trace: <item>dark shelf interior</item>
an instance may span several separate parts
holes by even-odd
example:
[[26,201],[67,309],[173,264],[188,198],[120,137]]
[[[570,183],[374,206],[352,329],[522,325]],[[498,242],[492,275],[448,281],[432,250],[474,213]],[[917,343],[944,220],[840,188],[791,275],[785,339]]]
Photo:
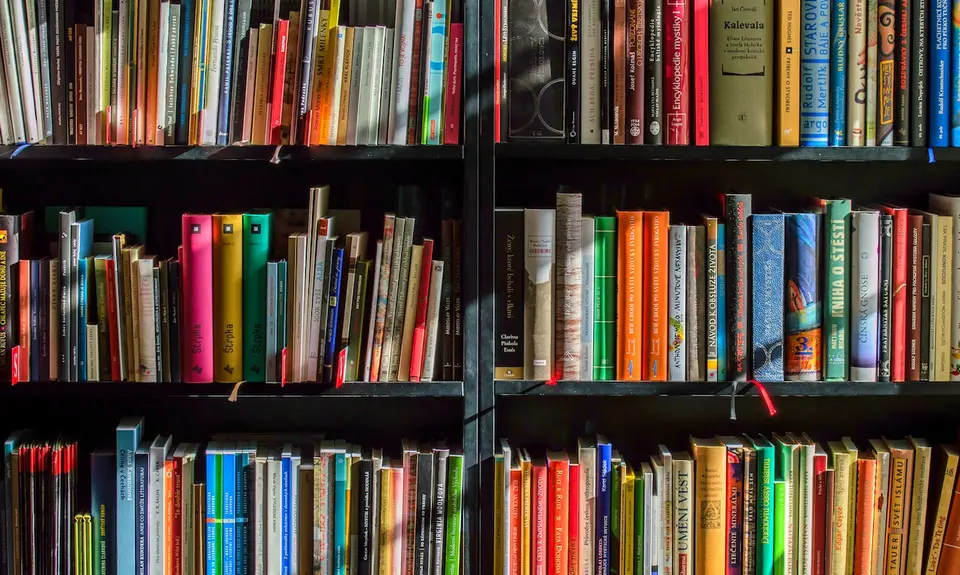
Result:
[[926,163],[939,160],[956,161],[960,156],[951,148],[877,147],[795,147],[675,146],[572,145],[510,142],[495,145],[496,160],[513,160],[546,159],[558,161],[595,160],[637,161],[751,162],[909,162]]
[[240,146],[80,146],[24,145],[20,146],[5,146],[0,149],[0,159],[17,160],[97,161],[110,162],[194,160],[227,161],[290,162],[417,161],[458,161],[463,159],[463,145],[431,146],[273,146],[258,145]]
[[[560,381],[552,384],[540,381],[520,381],[498,380],[495,384],[496,396],[615,397],[643,397],[656,396],[699,397],[730,396],[733,392],[733,384],[728,382],[638,382],[616,381]],[[931,396],[960,396],[960,382],[917,382],[895,383],[861,382],[797,382],[763,383],[770,396],[778,397],[822,397]],[[740,382],[737,392],[737,396],[756,396],[761,394],[754,385]]]

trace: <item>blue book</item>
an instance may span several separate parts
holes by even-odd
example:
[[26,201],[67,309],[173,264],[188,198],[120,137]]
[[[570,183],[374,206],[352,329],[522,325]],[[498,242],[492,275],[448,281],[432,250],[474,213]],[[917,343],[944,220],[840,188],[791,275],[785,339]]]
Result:
[[86,338],[85,327],[81,328],[80,319],[79,290],[80,292],[79,262],[93,255],[94,219],[85,219],[71,224],[71,262],[69,275],[70,285],[70,300],[69,305],[70,317],[70,357],[69,361],[70,381],[79,381],[79,362],[80,358],[79,347],[81,332],[84,343]]
[[142,418],[125,417],[119,422],[116,432],[116,451],[117,457],[116,480],[117,499],[116,508],[117,512],[115,524],[117,546],[116,551],[117,557],[116,574],[135,573],[137,564],[135,553],[136,500],[135,495],[135,455],[140,443],[143,424]]
[[785,289],[787,294],[785,302],[784,335],[784,362],[785,380],[819,380],[822,376],[823,355],[821,323],[822,313],[821,271],[819,261],[821,232],[819,215],[814,213],[795,213],[786,215],[784,257]]
[[827,146],[829,129],[830,75],[830,13],[831,7],[830,0],[803,0],[802,7],[803,34],[801,38],[800,133],[800,146]]
[[135,553],[136,575],[147,575],[150,556],[149,533],[148,508],[149,503],[147,493],[150,472],[149,459],[150,443],[142,442],[135,452],[135,489],[136,493],[135,516]]
[[[726,280],[725,265],[718,266],[717,305],[717,317],[719,326],[726,326]],[[726,329],[717,329],[718,381],[726,381],[726,372],[727,344]],[[717,252],[718,262],[725,262],[725,223],[718,223],[717,230]]]
[[344,250],[336,247],[333,251],[333,260],[331,268],[330,296],[329,300],[330,304],[328,309],[324,361],[324,382],[334,382],[339,358],[337,356],[337,346],[339,342],[339,315],[344,302],[340,296],[340,287],[343,268]]
[[345,566],[346,520],[346,480],[347,468],[346,455],[343,450],[339,450],[334,457],[334,495],[333,556],[333,575],[346,575]]
[[753,294],[763,294],[763,297],[755,297],[751,299],[753,324],[752,334],[753,378],[762,382],[783,381],[783,324],[784,306],[782,289],[770,289],[770,286],[784,286],[784,263],[783,259],[785,224],[784,214],[753,214],[752,219],[752,268],[751,272],[752,290]]
[[178,68],[178,84],[176,138],[176,145],[187,145],[189,138],[190,99],[191,93],[193,44],[195,21],[195,6],[196,0],[181,0],[180,50]]
[[[950,107],[951,121],[950,125],[951,135],[951,146],[956,147],[960,147],[960,26],[951,19],[951,47],[950,56],[952,64],[952,70],[950,88]],[[951,0],[951,14],[957,14],[960,10],[960,0]]]
[[238,462],[236,466],[236,478],[237,494],[235,503],[236,547],[235,555],[236,571],[238,575],[250,575],[249,550],[250,531],[249,514],[249,474],[251,470],[251,461],[256,455],[256,445],[238,447]]
[[108,451],[94,451],[91,455],[91,481],[92,557],[93,575],[108,575],[113,569],[115,553],[114,536],[116,532],[114,525],[114,517],[116,498],[116,456],[114,450]]
[[848,6],[846,0],[832,0],[831,29],[830,79],[829,84],[831,95],[829,105],[830,135],[829,146],[845,146],[846,118],[846,84],[847,52],[847,18]]
[[281,456],[281,518],[282,536],[281,575],[290,575],[291,569],[291,549],[292,545],[291,530],[291,519],[292,515],[291,502],[291,482],[292,478],[291,465],[292,449],[290,444],[284,444]]
[[598,486],[597,491],[596,526],[597,552],[599,556],[599,569],[596,575],[611,575],[610,565],[611,511],[612,469],[611,471],[612,445],[602,437],[598,437],[597,444],[597,476]]
[[931,11],[931,21],[929,27],[932,39],[930,51],[930,85],[929,90],[931,105],[929,112],[930,116],[930,144],[935,147],[944,147],[949,145],[949,114],[947,109],[949,98],[948,91],[950,83],[950,44],[951,16],[949,0],[932,0]]
[[227,445],[220,449],[222,461],[221,487],[223,516],[222,521],[223,529],[222,575],[236,575],[236,558],[235,551],[236,535],[235,522],[237,487],[237,454],[235,446]]
[[425,86],[423,134],[423,144],[436,145],[443,143],[442,134],[443,130],[442,115],[444,67],[444,50],[446,43],[445,39],[447,26],[446,1],[430,2],[432,10],[424,12],[424,19],[429,18],[429,60]]
[[225,0],[224,7],[224,19],[221,70],[221,91],[219,103],[216,144],[221,146],[229,144],[228,138],[230,123],[230,101],[232,92],[233,68],[235,58],[234,49],[236,6],[236,0]]
[[219,477],[219,445],[215,442],[209,442],[205,451],[206,469],[206,490],[205,494],[206,520],[205,551],[206,575],[220,575],[218,568],[222,565],[220,555],[221,547],[218,543],[218,535],[222,535],[220,519],[217,510],[217,505],[220,498],[221,488]]
[[86,259],[80,259],[78,263],[78,314],[79,336],[77,341],[78,353],[78,376],[77,381],[82,382],[87,381],[87,339],[86,335],[87,315],[87,311],[88,263]]

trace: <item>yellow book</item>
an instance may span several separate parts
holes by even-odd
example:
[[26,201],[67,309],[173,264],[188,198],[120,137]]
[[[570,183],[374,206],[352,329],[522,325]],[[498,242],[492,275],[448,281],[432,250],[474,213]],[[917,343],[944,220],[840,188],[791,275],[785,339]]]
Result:
[[957,449],[948,445],[940,445],[940,458],[943,467],[938,468],[938,478],[942,469],[942,480],[935,517],[932,523],[930,552],[929,552],[925,571],[926,575],[937,575],[942,550],[946,531],[946,526],[955,484],[959,459]]
[[409,381],[409,375],[413,342],[412,340],[416,321],[422,263],[423,245],[412,245],[411,252],[409,278],[405,303],[404,318],[402,329],[401,351],[397,381]]
[[850,516],[851,511],[850,504],[851,492],[856,492],[855,483],[851,483],[850,467],[857,459],[853,459],[842,441],[830,441],[828,445],[828,451],[832,460],[835,473],[834,478],[834,501],[829,543],[833,545],[832,559],[831,564],[826,571],[831,575],[847,575],[848,556],[847,548],[853,546],[849,536]]
[[[190,145],[197,145],[199,141],[199,125],[198,121],[199,111],[202,105],[200,98],[200,79],[204,66],[200,59],[200,48],[205,32],[200,25],[195,25],[195,29],[193,41],[191,90],[189,107],[188,136]],[[195,4],[194,23],[201,22],[206,0],[198,0]]]
[[329,125],[327,116],[324,112],[324,107],[329,96],[330,85],[329,76],[331,68],[328,61],[333,56],[335,49],[336,25],[330,27],[330,10],[318,10],[318,29],[316,43],[314,49],[314,58],[312,74],[312,86],[314,87],[309,108],[311,113],[308,117],[309,124],[308,133],[310,145],[324,145],[328,143]]
[[932,448],[925,439],[912,437],[908,439],[914,450],[913,487],[911,497],[911,510],[906,561],[906,575],[920,575],[923,570],[923,554],[925,547],[924,537],[927,524],[927,506],[930,476]]
[[859,467],[858,464],[859,456],[858,449],[850,437],[843,437],[842,442],[847,452],[849,460],[848,471],[849,482],[848,505],[848,516],[846,546],[847,559],[846,560],[846,568],[848,575],[852,575],[855,563],[856,523],[857,504],[858,474]]
[[519,575],[531,575],[531,548],[532,526],[531,522],[532,508],[532,463],[528,452],[524,449],[519,452],[521,475],[521,547],[520,560],[521,566]]
[[83,562],[82,559],[82,514],[76,514],[73,519],[73,536],[74,556],[73,560],[74,566],[74,575],[81,575]]
[[[156,137],[157,127],[157,99],[159,78],[158,73],[159,56],[160,0],[147,0],[146,4],[148,12],[147,17],[148,32],[147,37],[147,52],[146,56],[147,64],[146,107],[144,131],[147,145],[157,145]],[[164,144],[161,139],[160,145]]]
[[951,298],[952,281],[951,272],[953,264],[953,217],[938,217],[934,238],[937,248],[938,261],[933,262],[932,268],[935,272],[934,283],[936,308],[931,312],[936,327],[935,348],[930,369],[931,381],[950,381],[951,324],[951,315],[952,311]]
[[[325,53],[322,62],[318,62],[318,67],[317,71],[321,74],[320,91],[320,108],[313,108],[320,111],[320,117],[319,133],[313,136],[317,143],[333,145],[336,143],[329,140],[332,127],[329,124],[331,107],[334,103],[332,99],[335,75],[340,72],[334,70],[337,57],[336,51],[339,20],[339,14],[340,0],[331,0],[329,11],[326,11],[326,32]],[[318,46],[320,41],[318,32]],[[315,81],[314,86],[318,86]]]
[[350,99],[350,89],[354,54],[353,49],[355,30],[353,27],[347,27],[345,32],[343,65],[339,71],[341,87],[339,103],[331,103],[331,105],[339,105],[339,110],[336,145],[346,145],[347,136]]
[[504,557],[503,532],[503,528],[504,498],[501,496],[504,491],[504,465],[505,457],[503,452],[497,452],[494,457],[494,493],[496,494],[494,498],[494,532],[494,575],[504,575],[504,563],[508,558]]
[[799,32],[801,0],[782,0],[776,3],[778,14],[778,30],[777,47],[779,55],[779,83],[777,93],[777,115],[776,144],[780,146],[799,146],[800,134],[800,103],[799,99],[800,77],[800,52],[799,48],[800,38]]
[[394,521],[392,499],[392,480],[393,470],[388,467],[385,460],[380,472],[380,518],[379,547],[378,554],[379,560],[378,575],[393,575],[392,551],[392,538]]
[[260,24],[258,40],[257,63],[257,71],[255,83],[252,135],[252,144],[261,145],[266,143],[266,131],[268,119],[267,106],[269,88],[271,47],[273,36],[273,24]]
[[636,476],[631,466],[626,465],[625,470],[621,475],[621,526],[620,530],[621,536],[621,564],[620,571],[621,575],[634,575],[635,531],[635,508]]
[[239,382],[242,376],[242,287],[243,279],[242,214],[213,214],[213,270],[214,305],[215,381],[226,382]]
[[699,575],[726,575],[725,535],[726,475],[726,448],[715,438],[700,439],[691,437],[691,445],[695,462],[695,497],[697,501],[694,518],[695,526],[696,558],[694,572]]

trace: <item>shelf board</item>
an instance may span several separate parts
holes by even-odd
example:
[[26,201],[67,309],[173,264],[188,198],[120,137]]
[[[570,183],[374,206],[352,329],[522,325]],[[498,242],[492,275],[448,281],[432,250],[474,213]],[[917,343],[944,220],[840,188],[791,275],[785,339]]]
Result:
[[[541,381],[521,381],[499,380],[494,383],[497,396],[557,396],[590,397],[669,396],[708,397],[729,397],[733,389],[731,383],[701,382],[634,382],[612,381],[564,381],[551,385]],[[922,382],[900,383],[852,382],[779,382],[763,384],[770,395],[780,397],[833,397],[856,396],[960,396],[960,382]],[[740,383],[738,395],[757,396],[760,392],[752,385]]]
[[[739,162],[762,161],[851,162],[907,162],[926,163],[931,161],[929,148],[893,147],[775,147],[705,146],[665,146],[575,145],[540,143],[502,143],[495,146],[495,156],[499,160],[626,161],[668,161]],[[950,161],[960,161],[960,150],[954,151],[948,148],[934,149],[934,158]]]
[[396,160],[401,161],[460,161],[463,156],[463,147],[458,145],[439,146],[217,146],[75,146],[32,145],[28,146],[8,146],[0,148],[0,159],[23,160],[112,162],[192,160],[283,162],[335,162]]
[[[84,398],[164,399],[171,398],[229,398],[235,384],[136,383],[132,382],[94,382],[72,383],[51,381],[47,382],[27,382],[0,388],[0,399],[12,402],[19,399],[59,401],[65,399]],[[242,383],[238,393],[238,402],[250,398],[263,399],[312,398],[316,399],[337,398],[381,398],[404,399],[427,398],[459,398],[463,396],[463,385],[461,381],[451,382],[411,383],[405,382],[381,383],[346,383],[339,389],[327,384],[313,383],[288,384],[282,387],[278,384]]]

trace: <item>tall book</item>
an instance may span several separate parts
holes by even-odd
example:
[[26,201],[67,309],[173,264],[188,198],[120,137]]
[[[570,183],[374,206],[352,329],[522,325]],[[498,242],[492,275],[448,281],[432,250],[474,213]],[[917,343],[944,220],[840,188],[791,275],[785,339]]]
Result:
[[728,378],[733,381],[745,381],[751,372],[750,359],[748,352],[749,333],[747,311],[750,307],[749,296],[749,268],[750,254],[749,223],[752,202],[750,194],[727,194],[724,199],[724,208],[726,219],[726,264],[728,304],[727,331],[730,335],[728,359]]
[[596,221],[593,216],[583,216],[581,223],[582,246],[580,251],[582,271],[581,278],[581,363],[579,380],[593,380],[594,357],[595,303],[595,251]]
[[183,360],[185,368],[183,372],[184,381],[188,383],[209,383],[214,380],[213,303],[213,217],[207,214],[184,214],[182,218],[182,233],[183,257],[181,262],[183,282],[183,321],[185,328],[185,339],[183,351]]
[[611,380],[618,377],[616,356],[618,343],[617,332],[617,291],[618,273],[617,250],[618,243],[617,218],[612,216],[599,216],[595,219],[594,258],[594,301],[590,303],[594,306],[593,351],[594,361],[592,367],[592,379],[601,380]]
[[554,378],[553,364],[554,360],[554,281],[555,209],[527,209],[524,214],[525,274],[526,294],[533,296],[526,299],[524,307],[524,376],[536,380],[550,380]]
[[[694,536],[696,555],[694,572],[703,575],[721,575],[727,573],[727,562],[726,529],[723,524],[726,517],[727,501],[726,485],[727,481],[727,457],[726,448],[715,438],[704,439],[691,438],[691,446],[695,463],[696,479],[694,483],[696,491],[695,495],[696,505],[693,512],[696,527]],[[716,517],[717,521],[712,521],[709,517]]]
[[951,37],[951,4],[949,0],[933,0],[928,8],[931,14],[930,28],[928,32],[930,37],[929,44],[930,61],[929,66],[929,82],[928,99],[930,103],[928,112],[929,120],[929,144],[935,147],[944,147],[949,145],[950,117],[949,107],[951,99],[951,63],[950,59]]
[[524,211],[520,209],[497,209],[495,216],[496,244],[495,248],[497,272],[497,288],[495,292],[497,343],[495,355],[495,379],[523,379],[524,373],[524,291],[518,283],[520,270],[524,268],[524,251],[522,242],[524,226]]
[[878,5],[878,0],[866,0],[867,29],[866,42],[866,100],[865,104],[866,118],[866,127],[865,146],[877,146],[878,94],[878,21],[877,17]]
[[[510,28],[509,63],[510,85],[508,92],[510,140],[542,140],[565,139],[564,128],[564,84],[562,80],[565,67],[566,52],[565,45],[566,11],[564,2],[540,3],[529,0],[509,0],[509,19],[506,25]],[[539,21],[541,25],[531,28],[523,25],[527,21]],[[532,43],[542,47],[536,51],[530,51],[526,49]],[[531,99],[530,94],[539,94],[539,98]],[[590,62],[588,54],[584,61]]]
[[928,496],[930,488],[932,449],[929,443],[925,439],[909,437],[908,440],[914,452],[913,485],[912,493],[907,494],[911,497],[907,550],[905,567],[907,575],[920,575],[923,571],[924,552],[927,548],[925,537],[928,526],[927,516],[928,508]]
[[829,146],[843,146],[846,142],[846,95],[848,22],[848,16],[849,4],[848,0],[831,0],[831,50],[830,79],[829,122]]
[[140,443],[143,422],[141,418],[124,417],[118,424],[116,434],[116,520],[114,529],[116,533],[116,572],[138,573],[135,555],[135,517],[136,511],[135,454]]
[[777,34],[778,68],[781,72],[778,81],[775,143],[780,146],[798,146],[801,142],[801,116],[799,78],[797,72],[799,62],[797,56],[801,50],[800,42],[799,23],[801,19],[801,0],[785,0],[777,5]]
[[[19,333],[17,327],[19,323],[18,316],[16,271],[18,267],[20,249],[19,244],[20,220],[18,216],[12,215],[0,215],[0,235],[4,240],[0,245],[0,273],[4,279],[0,287],[0,381],[12,381],[13,369],[13,350],[19,342]],[[60,294],[54,294],[54,298],[58,298]]]
[[245,213],[242,217],[243,226],[242,235],[243,256],[242,263],[242,284],[243,303],[242,307],[243,329],[242,337],[243,345],[243,380],[262,383],[266,376],[266,349],[267,261],[269,257],[270,241],[272,230],[272,213]]
[[664,107],[666,138],[664,143],[668,145],[690,145],[691,128],[690,113],[690,54],[691,42],[690,31],[691,27],[690,4],[693,0],[675,0],[665,3],[665,17],[671,24],[665,28],[663,36],[664,78]]
[[[890,323],[891,377],[894,382],[904,382],[906,371],[907,294],[908,258],[908,232],[907,209],[899,207],[883,206],[882,210],[893,217],[893,239],[891,277],[890,312],[891,318]],[[934,201],[935,196],[931,195],[930,202]]]
[[950,357],[952,326],[951,321],[954,249],[953,236],[955,222],[953,217],[938,215],[934,235],[935,252],[936,258],[932,264],[935,275],[933,282],[935,295],[931,322],[935,325],[934,350],[931,368],[931,381],[948,381],[950,377]]
[[687,257],[686,268],[687,290],[685,339],[687,344],[687,381],[704,381],[706,377],[705,296],[705,227],[700,226],[686,226]]
[[213,221],[214,338],[216,347],[215,364],[215,380],[225,382],[236,382],[242,380],[243,324],[243,218],[242,214],[214,214]]
[[915,95],[911,93],[912,68],[916,64],[911,56],[912,36],[917,32],[912,28],[911,11],[911,0],[895,0],[896,6],[896,44],[894,61],[896,65],[895,72],[894,107],[894,125],[893,144],[900,146],[909,146],[911,131],[911,100]]
[[847,379],[847,362],[849,341],[850,275],[850,219],[851,201],[847,199],[824,199],[818,202],[824,218],[822,224],[829,239],[826,251],[825,282],[829,289],[824,289],[825,328],[824,365],[824,380],[842,381]]
[[643,343],[645,339],[641,333],[642,328],[643,274],[644,239],[643,234],[643,212],[623,211],[617,214],[617,287],[616,291],[617,303],[617,333],[616,354],[617,362],[616,379],[638,381],[642,379],[642,365],[645,359],[643,352]]
[[671,381],[685,381],[687,374],[687,344],[686,340],[687,328],[687,241],[686,227],[682,225],[671,225],[668,231],[669,251],[667,298],[668,314],[667,355],[668,359],[667,378]]
[[[931,508],[932,515],[930,537],[931,537],[929,551],[925,568],[925,573],[929,575],[937,575],[947,533],[947,521],[956,480],[958,465],[958,454],[955,447],[947,445],[941,445],[938,450],[938,456],[939,462],[936,474],[932,476],[933,488],[939,488],[939,492],[935,492],[937,504],[936,508]],[[951,553],[955,550],[951,549]]]
[[753,377],[759,381],[782,381],[784,377],[783,353],[784,349],[784,304],[782,291],[776,290],[772,293],[763,286],[777,286],[784,285],[784,266],[785,218],[783,214],[753,214],[752,219],[752,240],[753,244],[752,275],[752,289],[755,294],[766,293],[765,297],[754,297],[752,310],[753,326],[751,345],[754,363],[753,368]]
[[931,98],[927,84],[931,79],[931,72],[928,58],[932,63],[932,43],[929,38],[938,23],[927,20],[933,12],[933,4],[923,0],[911,0],[911,25],[910,46],[911,74],[909,79],[910,97],[909,117],[910,121],[910,129],[909,142],[911,146],[924,147],[928,145],[928,135]]
[[705,263],[704,267],[705,283],[705,323],[706,381],[718,381],[719,357],[719,334],[726,330],[720,321],[720,273],[725,265],[718,253],[718,236],[719,228],[717,218],[712,216],[702,216],[705,232]]
[[[951,270],[951,296],[948,308],[951,314],[949,339],[951,343],[949,372],[951,380],[960,380],[960,359],[956,359],[960,353],[960,300],[958,296],[960,292],[960,274],[956,269],[958,254],[960,250],[960,237],[957,237],[956,231],[960,228],[960,197],[950,195],[933,194],[929,195],[929,207],[931,211],[952,220],[953,229],[952,242],[947,252],[952,259],[953,265],[946,268]],[[950,262],[941,262],[941,264]]]
[[828,142],[830,39],[830,1],[804,0],[801,7],[803,19],[807,24],[800,41],[802,53],[800,60],[801,69],[800,74],[801,86],[799,90],[800,100],[800,146],[826,146]]
[[878,0],[878,70],[879,86],[878,97],[877,144],[881,146],[893,146],[894,115],[895,63],[894,57],[896,33],[896,0]]
[[878,365],[879,289],[879,260],[880,244],[879,213],[875,211],[854,211],[851,218],[850,250],[852,267],[851,301],[850,380],[871,382],[877,380]]
[[907,440],[885,440],[891,456],[890,495],[886,551],[887,573],[901,575],[905,573],[909,540],[909,528],[914,462],[914,450]]
[[[601,144],[600,111],[600,81],[601,35],[600,0],[581,0],[579,5],[580,29],[580,59],[581,63],[579,83],[580,87],[580,142],[584,144]],[[507,3],[505,0],[502,20],[507,20]],[[501,25],[505,30],[508,26],[503,22]],[[508,87],[502,86],[502,90],[506,91]]]
[[819,380],[822,372],[822,343],[821,315],[822,297],[819,283],[820,261],[819,249],[820,217],[812,213],[787,214],[786,224],[785,269],[787,298],[785,350],[791,350],[786,353],[785,376],[786,380]]
[[644,143],[648,144],[659,145],[664,143],[664,53],[664,33],[663,29],[664,13],[664,0],[644,0],[643,19],[645,28],[643,57],[645,61],[643,82],[644,86]]
[[867,0],[848,0],[849,8],[846,76],[847,88],[847,121],[845,139],[848,146],[865,146],[866,132],[866,104],[867,60],[866,47],[867,25]]
[[556,284],[555,320],[556,324],[555,361],[555,378],[565,380],[580,378],[582,354],[581,342],[582,272],[582,197],[580,193],[559,192],[556,197]]
[[889,382],[891,377],[891,337],[893,266],[893,215],[881,212],[880,217],[880,270],[878,336],[878,382]]
[[644,380],[665,381],[668,375],[667,362],[668,336],[667,327],[669,323],[668,300],[669,238],[669,212],[646,211],[643,215],[643,231],[644,235],[642,305],[641,324],[643,328],[642,336],[645,343],[642,370]]

